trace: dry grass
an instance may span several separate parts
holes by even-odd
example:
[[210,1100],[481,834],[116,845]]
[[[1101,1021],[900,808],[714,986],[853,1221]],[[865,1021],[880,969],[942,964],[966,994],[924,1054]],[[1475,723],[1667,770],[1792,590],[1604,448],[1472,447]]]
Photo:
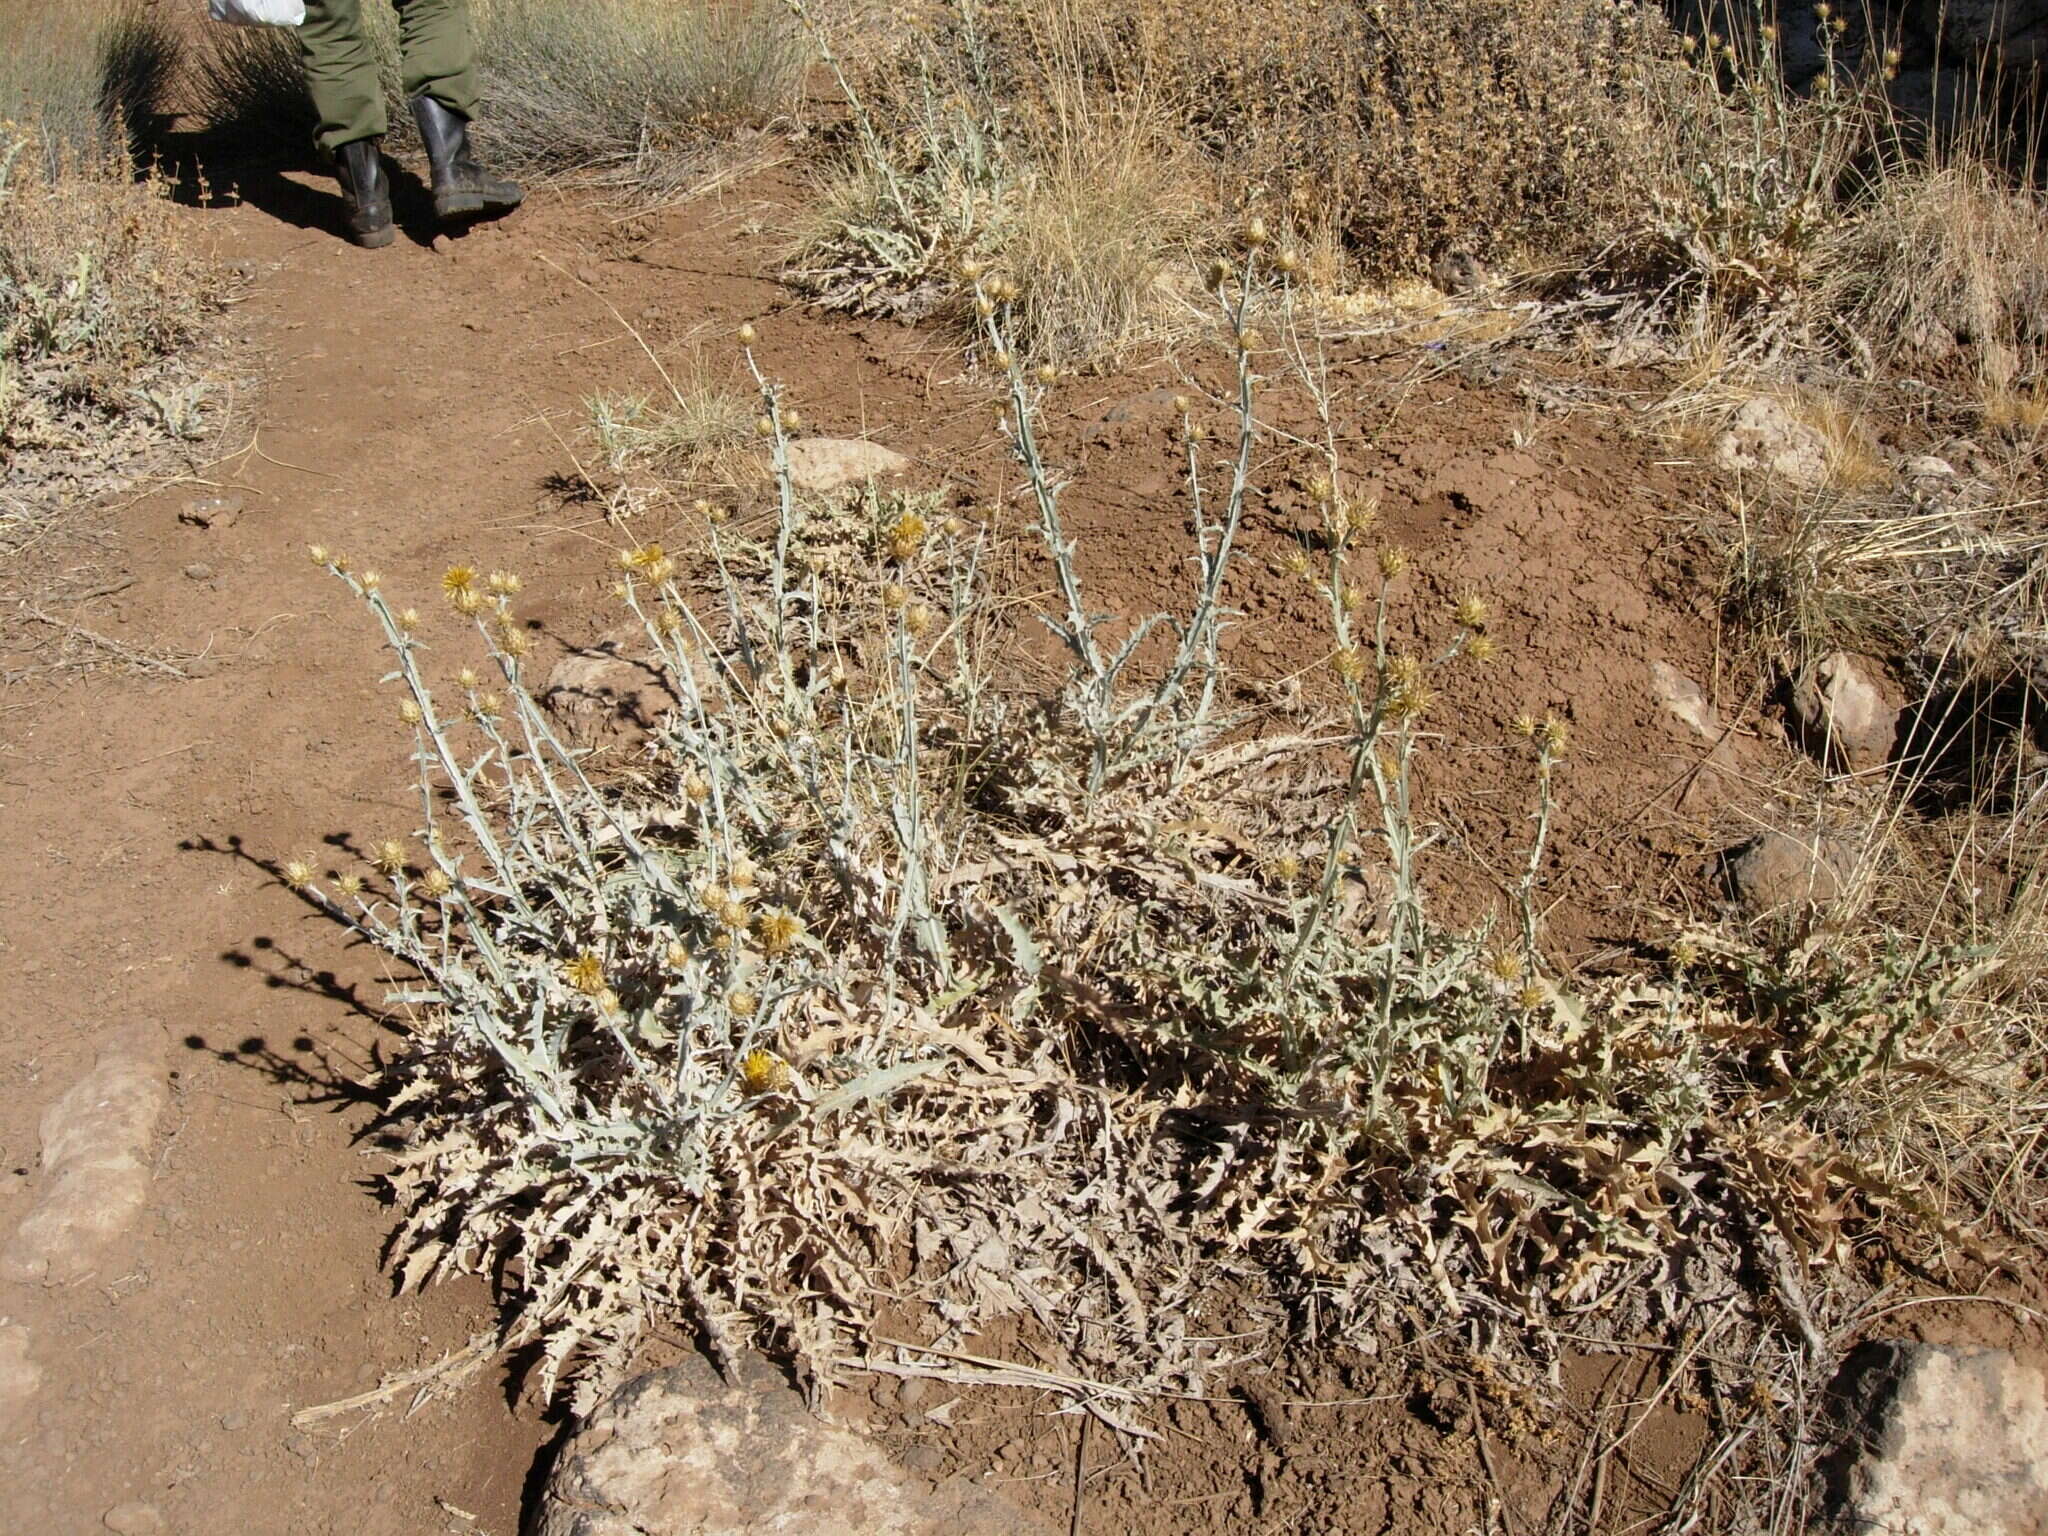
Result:
[[1946,364],[1960,349],[1985,391],[1995,394],[2039,386],[2042,350],[2048,343],[2048,209],[2036,193],[2016,188],[1982,160],[1961,159],[1957,163],[1901,168],[1882,178],[1869,200],[1826,242],[1823,304],[1842,316],[1884,362],[1909,369]]
[[118,0],[105,4],[66,4],[51,0],[12,0],[0,15],[0,119],[35,127],[51,165],[58,156],[93,159],[109,151],[134,152],[147,146],[151,122],[182,53],[180,32],[139,0]]

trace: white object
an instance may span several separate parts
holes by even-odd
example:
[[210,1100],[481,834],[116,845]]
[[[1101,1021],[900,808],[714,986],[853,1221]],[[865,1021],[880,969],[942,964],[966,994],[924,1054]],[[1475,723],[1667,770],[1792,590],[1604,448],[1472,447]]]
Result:
[[212,20],[237,25],[298,27],[306,20],[303,0],[209,0],[209,12]]

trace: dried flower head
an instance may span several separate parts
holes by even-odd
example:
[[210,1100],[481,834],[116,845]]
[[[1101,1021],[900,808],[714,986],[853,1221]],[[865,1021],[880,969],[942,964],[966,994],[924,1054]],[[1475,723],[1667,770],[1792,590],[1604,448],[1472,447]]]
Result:
[[920,638],[928,632],[935,621],[934,610],[926,603],[918,602],[909,605],[904,611],[903,620],[905,630],[912,638]]
[[1511,985],[1522,980],[1525,970],[1525,959],[1518,951],[1502,950],[1492,955],[1488,963],[1488,969],[1491,976],[1501,983]]
[[410,633],[416,629],[421,622],[421,617],[417,609],[409,606],[397,615],[397,625],[402,632]]
[[465,666],[457,673],[457,682],[464,690],[473,691],[479,687],[481,680],[478,673],[473,668]]
[[494,595],[509,596],[518,594],[523,588],[523,580],[515,573],[499,570],[490,573],[487,579],[487,586]]
[[1301,579],[1306,579],[1312,575],[1314,567],[1306,551],[1298,546],[1289,549],[1282,559],[1283,567],[1287,573]]
[[308,547],[308,557],[316,566],[325,567],[329,565],[332,558],[330,550],[325,545],[313,544]]
[[765,438],[772,436],[775,430],[775,423],[768,415],[762,415],[756,419],[754,426],[755,433],[758,437]]
[[892,612],[901,610],[908,601],[908,592],[899,584],[892,582],[884,585],[880,594],[883,607]]
[[486,600],[483,594],[472,587],[464,586],[449,594],[450,604],[457,612],[465,616],[474,616],[482,610]]
[[1499,653],[1499,645],[1489,633],[1474,631],[1468,635],[1464,648],[1465,654],[1473,660],[1483,662],[1492,661]]
[[423,875],[421,883],[422,889],[428,897],[438,900],[447,897],[454,889],[454,880],[443,870],[437,866],[428,869]]
[[360,895],[364,888],[364,882],[358,874],[348,873],[339,877],[336,882],[337,886],[341,893],[352,898]]
[[1272,859],[1267,866],[1267,872],[1274,881],[1284,884],[1291,884],[1300,878],[1302,868],[1300,859],[1292,854],[1283,854]]
[[786,1092],[793,1082],[789,1065],[773,1052],[763,1049],[755,1049],[747,1054],[740,1065],[739,1082],[743,1092],[750,1097],[760,1097],[768,1094]]
[[360,586],[366,592],[375,592],[381,587],[381,575],[377,570],[366,570],[359,575],[358,580]]
[[1489,621],[1490,611],[1484,599],[1475,594],[1468,593],[1458,598],[1455,611],[1457,623],[1467,630],[1484,629]]
[[584,949],[563,967],[565,980],[577,991],[595,998],[606,989],[603,961],[594,950]]
[[794,914],[785,909],[777,909],[762,914],[755,923],[756,937],[764,953],[773,956],[786,952],[803,933],[803,924]]
[[1363,681],[1370,669],[1363,653],[1356,646],[1348,646],[1338,650],[1332,660],[1332,666],[1340,679],[1348,685],[1356,686]]
[[1533,714],[1525,711],[1516,716],[1508,728],[1511,734],[1525,738],[1534,738],[1539,727],[1539,722]]
[[917,554],[928,532],[926,520],[915,512],[906,511],[887,529],[886,540],[890,556],[900,562],[907,562]]
[[1534,735],[1539,746],[1545,754],[1553,758],[1563,757],[1567,753],[1569,742],[1569,732],[1566,723],[1553,716],[1547,716]]
[[1396,545],[1389,545],[1380,549],[1377,556],[1378,564],[1384,579],[1392,580],[1400,575],[1408,568],[1409,558],[1405,549]]
[[295,856],[286,860],[281,867],[281,874],[285,884],[293,890],[302,890],[309,885],[316,875],[315,865],[309,857]]
[[1244,232],[1244,243],[1250,249],[1257,250],[1265,246],[1269,240],[1269,232],[1263,218],[1254,215],[1249,221]]
[[372,864],[387,876],[395,877],[403,873],[406,863],[407,851],[403,842],[397,839],[386,839],[378,844],[372,852]]
[[728,928],[737,932],[744,930],[751,924],[751,914],[744,901],[729,895],[725,900],[719,903],[716,910],[719,921]]
[[410,726],[419,726],[423,721],[423,712],[419,704],[412,697],[400,700],[398,711],[402,722]]
[[668,941],[663,953],[664,964],[671,970],[682,970],[688,965],[693,955],[687,944],[678,939]]
[[1223,260],[1217,259],[1211,262],[1205,273],[1205,285],[1212,291],[1220,290],[1230,275],[1230,268]]
[[727,1006],[730,1013],[736,1018],[747,1018],[752,1016],[758,1011],[760,1000],[756,993],[745,990],[736,990],[727,995]]
[[757,340],[758,334],[754,326],[750,323],[743,323],[737,333],[738,343],[744,347],[752,347]]

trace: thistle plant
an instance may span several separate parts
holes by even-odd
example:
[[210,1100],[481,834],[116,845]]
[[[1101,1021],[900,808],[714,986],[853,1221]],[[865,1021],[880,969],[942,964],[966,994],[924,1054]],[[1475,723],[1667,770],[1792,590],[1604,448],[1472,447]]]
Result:
[[[1773,1028],[1677,978],[1564,989],[1544,977],[1538,898],[1567,738],[1558,720],[1521,722],[1531,755],[1531,850],[1499,902],[1512,939],[1435,920],[1428,869],[1444,843],[1418,792],[1441,696],[1497,651],[1485,598],[1459,599],[1429,646],[1403,640],[1411,556],[1380,539],[1375,507],[1348,491],[1315,342],[1293,300],[1288,246],[1255,225],[1210,279],[1237,423],[1210,445],[1182,406],[1192,579],[1183,610],[1129,623],[1090,607],[1042,414],[1046,378],[1016,351],[1012,284],[976,266],[964,271],[1052,583],[1066,674],[1056,701],[1026,696],[997,663],[1008,609],[987,586],[989,530],[925,492],[803,497],[788,470],[799,413],[740,332],[776,488],[759,526],[701,503],[701,550],[621,549],[616,591],[674,699],[629,775],[601,782],[537,697],[517,576],[457,565],[440,584],[479,661],[447,681],[424,619],[336,551],[313,551],[381,626],[419,775],[418,825],[368,841],[366,871],[288,861],[286,880],[396,962],[407,1037],[384,1077],[402,1282],[463,1270],[492,1275],[505,1292],[508,1346],[538,1346],[542,1387],[587,1403],[625,1371],[649,1325],[684,1322],[724,1361],[755,1345],[783,1353],[821,1387],[864,1358],[885,1272],[930,1300],[929,1332],[944,1341],[1021,1310],[1090,1370],[1196,1391],[1219,1362],[1196,1322],[1207,1279],[1225,1265],[1289,1297],[1306,1285],[1335,1327],[1368,1326],[1385,1298],[1452,1316],[1511,1297],[1527,1319],[1590,1297],[1681,1241],[1712,1247],[1735,1207],[1767,1225],[1777,1186],[1823,1178],[1797,1138],[1773,1140],[1773,1112],[1821,1124],[1848,1090],[1839,1074],[1799,1097],[1711,1046]],[[1297,564],[1329,627],[1318,715],[1283,732],[1226,713],[1225,589],[1251,497],[1264,359],[1320,400],[1320,559]]]

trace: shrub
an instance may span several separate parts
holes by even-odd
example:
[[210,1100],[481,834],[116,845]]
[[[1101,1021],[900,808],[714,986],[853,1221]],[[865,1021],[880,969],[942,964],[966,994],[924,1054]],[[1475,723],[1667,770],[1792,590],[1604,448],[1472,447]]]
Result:
[[[928,1294],[940,1332],[1027,1311],[1112,1384],[1198,1382],[1209,1368],[1201,1296],[1223,1270],[1314,1306],[1324,1338],[1371,1322],[1383,1304],[1438,1314],[1511,1303],[1517,1317],[1672,1285],[1677,1257],[1733,1274],[1750,1243],[1835,1252],[1861,1190],[1897,1187],[1861,1170],[1858,1096],[1897,1086],[1940,1008],[1949,955],[1932,949],[1845,976],[1794,1008],[1770,990],[1771,958],[1704,940],[1675,947],[1670,974],[1563,988],[1544,974],[1533,899],[1568,734],[1558,721],[1519,721],[1509,736],[1530,763],[1532,843],[1498,925],[1454,933],[1431,918],[1421,873],[1435,834],[1414,812],[1433,701],[1493,650],[1483,600],[1461,601],[1429,654],[1392,647],[1387,604],[1406,556],[1383,545],[1333,455],[1314,487],[1326,526],[1300,564],[1330,623],[1325,718],[1299,736],[1247,733],[1222,712],[1221,601],[1257,453],[1251,308],[1265,303],[1282,348],[1263,354],[1316,389],[1279,263],[1256,252],[1215,277],[1225,341],[1236,355],[1236,431],[1211,450],[1189,429],[1195,584],[1182,614],[1131,623],[1090,609],[1040,436],[1040,383],[1016,356],[1013,280],[978,278],[968,298],[1003,369],[1005,424],[1049,574],[1047,626],[1066,659],[1057,697],[1022,696],[989,665],[1007,596],[988,589],[989,535],[916,494],[808,504],[790,483],[782,392],[761,385],[777,473],[774,515],[752,525],[707,512],[709,606],[683,559],[650,545],[622,552],[619,590],[676,702],[630,779],[599,786],[535,700],[513,576],[451,569],[442,588],[489,658],[444,707],[424,671],[423,620],[332,550],[312,552],[367,604],[393,650],[422,769],[416,837],[374,841],[367,875],[289,860],[285,880],[414,973],[396,995],[414,1022],[386,1076],[403,1281],[474,1270],[505,1286],[512,1344],[536,1344],[547,1390],[566,1372],[586,1397],[624,1369],[650,1317],[684,1318],[724,1354],[763,1344],[826,1381],[863,1341],[883,1295]],[[1114,1420],[1105,1398],[1074,1382],[1084,1407]]]
[[8,448],[82,446],[88,422],[138,410],[150,411],[151,385],[160,367],[195,340],[224,289],[217,267],[182,236],[161,182],[134,179],[125,160],[105,151],[93,159],[19,129],[0,131],[0,445]]

